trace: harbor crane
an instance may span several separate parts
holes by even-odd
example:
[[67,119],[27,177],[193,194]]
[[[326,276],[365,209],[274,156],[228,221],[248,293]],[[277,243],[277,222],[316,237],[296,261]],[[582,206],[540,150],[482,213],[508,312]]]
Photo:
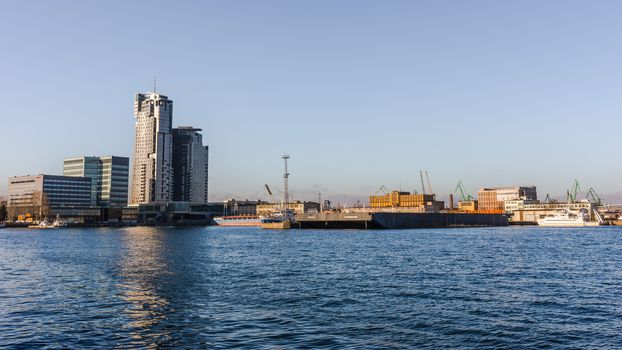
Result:
[[273,203],[277,202],[276,201],[270,188],[268,184],[265,184],[264,186]]
[[596,204],[598,206],[602,206],[603,204],[603,200],[598,195],[592,187],[591,186],[586,195],[586,199],[591,199],[591,202]]
[[[428,173],[427,171],[420,170],[420,177],[422,192],[424,194],[434,194],[434,193],[432,189]],[[424,183],[424,173],[425,175],[425,179],[427,183],[427,190],[426,187],[426,183]]]
[[463,184],[461,180],[460,180],[457,185],[456,190],[455,188],[454,193],[460,192],[462,199],[462,201],[471,201],[474,199],[472,195],[468,193],[468,192]]
[[427,181],[428,191],[431,193],[429,194],[434,194],[430,181],[428,174],[427,170],[426,172],[425,170],[425,176]]
[[378,195],[379,192],[381,192],[385,195],[389,193],[388,192],[387,188],[383,185],[381,185],[377,191],[376,190],[375,195]]
[[577,197],[578,193],[580,190],[580,186],[578,180],[575,179],[572,190],[567,190],[567,201],[570,203],[574,203],[577,201]]

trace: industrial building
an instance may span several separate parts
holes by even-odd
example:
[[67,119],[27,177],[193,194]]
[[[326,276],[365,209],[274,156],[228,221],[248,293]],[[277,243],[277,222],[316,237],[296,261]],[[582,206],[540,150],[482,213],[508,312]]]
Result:
[[228,215],[237,216],[242,215],[253,216],[257,215],[257,205],[270,205],[272,209],[275,205],[268,202],[259,200],[253,201],[247,200],[249,199],[243,200],[230,199],[223,202],[223,211],[222,215],[226,216]]
[[520,200],[536,201],[537,197],[536,186],[515,186],[514,187],[482,188],[478,193],[478,210],[483,211],[504,211],[505,207],[504,203],[507,201]]
[[409,192],[394,191],[381,195],[375,195],[369,196],[369,207],[373,209],[398,208],[426,208],[425,212],[437,212],[444,209],[444,202],[435,200],[435,194],[412,194]]
[[[289,202],[286,206],[296,214],[319,212],[320,210],[320,204],[316,202],[298,201],[293,202]],[[276,211],[283,209],[283,203],[268,203],[266,204],[256,204],[256,215],[260,215],[264,216],[273,214]]]

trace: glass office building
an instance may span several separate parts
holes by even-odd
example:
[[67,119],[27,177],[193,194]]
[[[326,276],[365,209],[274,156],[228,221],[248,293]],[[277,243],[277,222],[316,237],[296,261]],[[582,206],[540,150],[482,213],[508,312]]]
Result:
[[87,177],[80,177],[49,175],[40,174],[32,176],[19,176],[9,178],[8,191],[9,191],[8,202],[9,215],[12,217],[29,214],[37,218],[43,218],[52,214],[54,209],[63,208],[87,208],[91,207],[91,178]]
[[129,164],[129,158],[113,156],[89,157],[81,157],[65,159],[64,163],[63,172],[65,176],[87,177],[92,179],[91,197],[91,205],[106,208],[118,208],[127,206],[128,196]]

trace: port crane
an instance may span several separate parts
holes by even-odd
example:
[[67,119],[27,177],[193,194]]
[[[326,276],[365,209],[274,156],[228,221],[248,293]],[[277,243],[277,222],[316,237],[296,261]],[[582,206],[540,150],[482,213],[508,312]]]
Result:
[[586,199],[591,199],[591,202],[597,204],[595,205],[602,206],[603,204],[603,200],[598,195],[592,187],[591,186],[586,195]]
[[567,201],[570,203],[574,203],[577,201],[577,197],[578,193],[580,190],[580,186],[578,180],[575,179],[572,190],[567,190]]
[[375,195],[378,195],[379,192],[381,192],[385,195],[389,193],[388,192],[387,188],[383,185],[381,185],[377,191],[376,190]]
[[268,184],[265,184],[264,186],[266,190],[269,195],[272,202],[273,203],[277,203],[277,202]]
[[454,193],[460,192],[462,199],[462,201],[471,201],[474,199],[472,195],[468,193],[468,192],[463,184],[461,180],[460,180],[457,185],[456,190],[455,188]]
[[[420,177],[422,192],[424,194],[434,194],[433,190],[432,189],[428,173],[427,171],[420,170]],[[426,183],[424,183],[424,173],[425,175],[425,179],[427,183],[427,191],[426,188]]]

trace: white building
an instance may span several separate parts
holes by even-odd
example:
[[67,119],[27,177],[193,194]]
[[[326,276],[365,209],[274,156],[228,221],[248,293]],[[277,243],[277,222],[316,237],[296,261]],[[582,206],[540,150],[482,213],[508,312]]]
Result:
[[172,201],[173,193],[172,145],[172,131],[173,101],[166,96],[154,93],[136,94],[134,106],[135,126],[135,139],[130,204]]
[[507,201],[523,199],[524,200],[537,200],[537,194],[535,186],[525,187],[527,186],[516,186],[512,187],[504,187],[496,188],[497,197],[497,201],[503,202]]

